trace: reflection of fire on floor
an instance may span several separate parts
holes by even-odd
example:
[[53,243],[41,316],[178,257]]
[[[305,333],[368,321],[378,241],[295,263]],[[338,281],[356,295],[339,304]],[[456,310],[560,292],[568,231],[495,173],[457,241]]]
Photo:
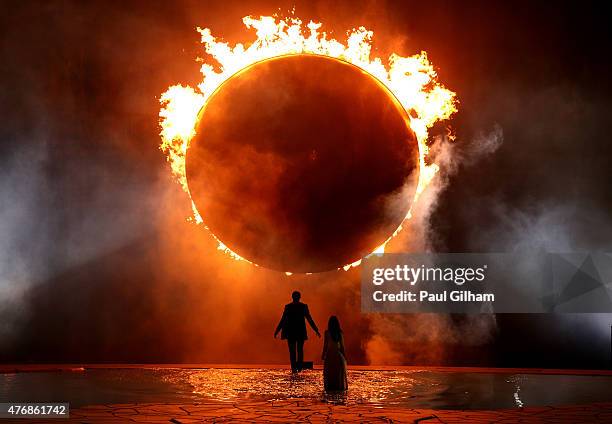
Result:
[[368,423],[372,422],[423,423],[455,423],[506,422],[541,423],[612,422],[612,403],[605,403],[579,406],[545,407],[490,411],[484,410],[467,411],[411,409],[390,407],[386,408],[362,405],[347,406],[326,404],[314,401],[292,400],[262,402],[241,402],[230,405],[217,403],[183,404],[137,404],[105,405],[86,407],[71,411],[70,422],[79,422],[98,423],[113,421],[119,422],[176,423],[207,422],[245,422],[357,422]]
[[31,402],[54,398],[70,403],[70,422],[271,422],[447,422],[612,422],[612,394],[609,389],[612,370],[576,370],[422,367],[386,367],[354,366],[349,369],[349,391],[341,394],[325,394],[322,389],[322,373],[320,367],[293,375],[286,366],[260,365],[150,364],[145,366],[135,364],[11,365],[0,365],[0,397],[17,402]]

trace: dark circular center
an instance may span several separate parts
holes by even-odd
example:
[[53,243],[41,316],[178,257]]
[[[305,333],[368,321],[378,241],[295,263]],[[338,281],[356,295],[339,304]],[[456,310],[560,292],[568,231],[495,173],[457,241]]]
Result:
[[328,57],[309,55],[293,55],[275,58],[254,64],[228,79],[211,97],[201,112],[194,137],[187,152],[186,169],[190,193],[205,224],[222,242],[239,255],[262,266],[282,271],[301,272],[318,272],[337,268],[360,259],[385,241],[401,223],[409,210],[417,183],[419,154],[416,137],[409,127],[407,114],[390,92],[375,78],[353,65]]

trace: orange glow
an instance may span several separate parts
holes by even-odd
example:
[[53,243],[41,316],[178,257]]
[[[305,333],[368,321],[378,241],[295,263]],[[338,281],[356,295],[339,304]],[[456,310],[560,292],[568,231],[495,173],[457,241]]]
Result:
[[[217,88],[234,74],[257,62],[279,56],[294,54],[315,54],[336,58],[357,66],[376,78],[392,92],[411,117],[409,125],[416,135],[419,144],[420,166],[419,180],[412,206],[432,181],[439,169],[436,163],[426,164],[428,131],[435,122],[446,120],[456,111],[455,93],[437,83],[437,75],[425,52],[408,57],[392,54],[385,63],[379,57],[371,58],[371,43],[373,32],[362,27],[349,31],[345,43],[329,38],[325,32],[320,32],[321,24],[312,22],[304,27],[298,18],[278,19],[268,16],[263,16],[258,19],[251,17],[242,18],[245,26],[256,31],[257,39],[247,45],[239,43],[232,47],[214,37],[209,29],[198,28],[205,51],[217,61],[219,66],[215,67],[205,62],[201,67],[202,81],[196,88],[179,85],[170,86],[161,96],[160,122],[162,142],[160,148],[166,154],[173,173],[185,192],[189,195],[185,169],[185,160],[190,141],[194,137],[200,110]],[[236,260],[245,260],[225,245],[213,234],[220,248]],[[383,253],[387,243],[402,230],[401,224],[390,237],[371,253]],[[193,217],[197,224],[206,223],[192,200]],[[360,264],[359,260],[342,268],[346,270]],[[411,219],[410,210],[405,219]]]

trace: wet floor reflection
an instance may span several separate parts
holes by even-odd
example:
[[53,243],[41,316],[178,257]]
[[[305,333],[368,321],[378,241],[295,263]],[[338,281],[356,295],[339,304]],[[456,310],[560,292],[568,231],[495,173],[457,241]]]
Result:
[[612,376],[518,374],[416,371],[412,370],[348,370],[349,391],[341,393],[324,393],[321,370],[308,370],[296,375],[285,369],[91,369],[80,372],[31,372],[11,374],[0,374],[0,402],[70,402],[72,407],[99,404],[156,402],[163,403],[270,401],[300,398],[341,405],[367,404],[379,407],[392,406],[432,409],[489,409],[552,405],[583,404],[612,401]]
[[455,408],[467,409],[518,408],[526,406],[570,404],[607,401],[612,401],[611,377],[594,376],[526,375],[475,373],[438,373],[426,371],[348,371],[349,389],[346,393],[327,393],[323,391],[322,373],[318,371],[308,371],[295,375],[285,370],[253,369],[207,369],[179,371],[164,377],[175,384],[188,382],[193,392],[203,397],[228,401],[240,399],[273,400],[292,398],[318,399],[323,402],[346,405],[366,403],[377,406],[387,406],[391,405],[418,408],[450,409]]

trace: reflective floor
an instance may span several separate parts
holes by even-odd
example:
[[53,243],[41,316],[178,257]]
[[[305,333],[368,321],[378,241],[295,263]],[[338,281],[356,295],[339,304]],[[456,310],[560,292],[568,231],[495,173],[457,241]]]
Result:
[[322,374],[320,370],[308,371],[293,376],[288,370],[274,369],[89,369],[83,371],[31,372],[0,374],[0,402],[70,402],[72,408],[88,405],[126,403],[155,403],[232,402],[302,398],[324,402],[347,404],[367,404],[377,406],[399,406],[407,408],[446,409],[491,409],[554,405],[570,405],[612,401],[612,376],[513,374],[456,372],[353,370],[349,371],[349,391],[344,394],[324,393],[322,389]]

